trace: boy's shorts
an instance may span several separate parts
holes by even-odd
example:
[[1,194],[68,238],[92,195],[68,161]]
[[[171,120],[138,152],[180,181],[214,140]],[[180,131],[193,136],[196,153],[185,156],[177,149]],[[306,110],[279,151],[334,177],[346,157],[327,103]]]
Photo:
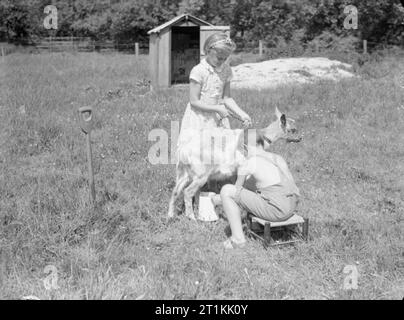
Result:
[[[265,192],[265,198],[258,193],[261,191],[254,192],[241,187],[237,187],[236,195],[234,199],[236,203],[248,212],[256,216],[265,220],[275,222],[284,221],[292,217],[298,201],[298,197],[295,195],[286,196],[282,194]],[[283,211],[278,207],[287,208]]]

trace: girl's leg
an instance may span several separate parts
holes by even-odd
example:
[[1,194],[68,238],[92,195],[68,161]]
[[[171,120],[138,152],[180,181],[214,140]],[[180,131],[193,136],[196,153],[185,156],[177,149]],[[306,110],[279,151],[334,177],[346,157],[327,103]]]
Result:
[[229,222],[232,234],[232,238],[234,242],[238,243],[242,243],[246,242],[242,227],[241,214],[240,208],[235,201],[234,198],[236,194],[236,186],[230,184],[223,186],[220,193],[223,209]]

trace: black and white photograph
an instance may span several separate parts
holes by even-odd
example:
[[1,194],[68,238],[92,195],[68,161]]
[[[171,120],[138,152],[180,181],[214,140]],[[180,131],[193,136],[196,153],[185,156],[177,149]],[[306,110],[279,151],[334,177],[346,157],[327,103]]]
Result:
[[404,0],[0,0],[0,300],[114,300],[149,301],[146,319],[203,318],[207,316],[248,318],[261,307],[268,312],[268,300],[404,300]]

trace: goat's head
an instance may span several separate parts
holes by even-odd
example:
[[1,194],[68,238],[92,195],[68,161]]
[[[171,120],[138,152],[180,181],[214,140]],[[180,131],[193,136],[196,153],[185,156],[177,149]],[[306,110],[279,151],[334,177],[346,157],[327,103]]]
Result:
[[267,149],[270,144],[280,139],[284,139],[288,142],[299,142],[303,139],[298,133],[297,128],[295,124],[295,120],[286,117],[286,115],[280,112],[276,106],[275,113],[277,119],[267,127],[258,131],[259,139],[261,139],[265,149]]

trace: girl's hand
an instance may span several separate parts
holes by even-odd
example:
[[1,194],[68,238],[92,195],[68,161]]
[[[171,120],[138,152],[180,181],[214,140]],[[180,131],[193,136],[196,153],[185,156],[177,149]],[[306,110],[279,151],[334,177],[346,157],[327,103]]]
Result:
[[246,114],[243,118],[242,116],[243,127],[246,128],[251,127],[252,123],[252,122],[251,118],[247,115]]
[[216,113],[217,112],[219,114],[222,119],[230,116],[230,113],[224,105],[218,105]]
[[252,126],[252,124],[251,120],[247,119],[243,121],[243,127],[244,129],[248,128]]

